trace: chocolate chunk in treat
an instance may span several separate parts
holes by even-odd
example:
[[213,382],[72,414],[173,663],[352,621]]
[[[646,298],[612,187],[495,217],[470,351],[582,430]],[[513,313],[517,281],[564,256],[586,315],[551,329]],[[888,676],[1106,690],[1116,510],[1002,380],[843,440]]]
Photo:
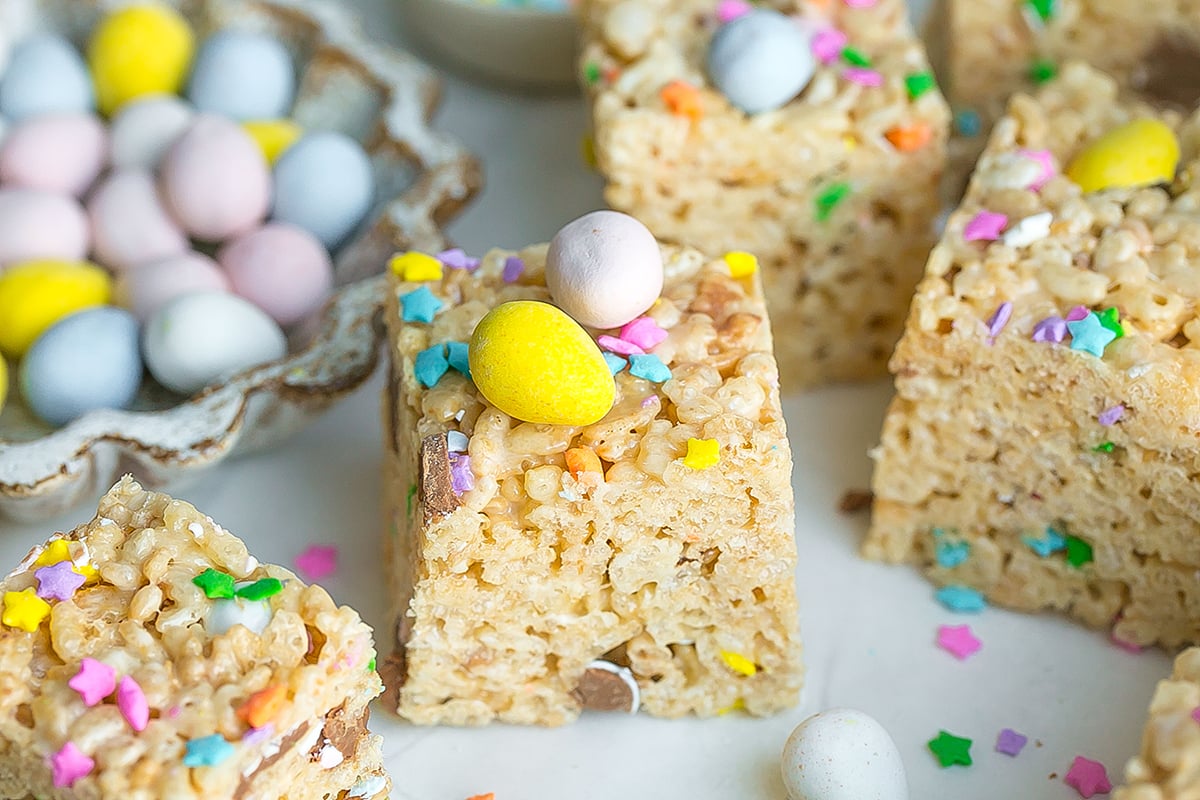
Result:
[[422,504],[425,524],[429,524],[450,514],[460,506],[452,487],[447,438],[444,433],[427,436],[422,440],[420,452],[421,465],[420,498]]
[[583,673],[579,683],[572,693],[584,709],[602,711],[623,711],[634,714],[640,705],[640,694],[636,680],[629,669],[603,660],[597,660],[590,663]]

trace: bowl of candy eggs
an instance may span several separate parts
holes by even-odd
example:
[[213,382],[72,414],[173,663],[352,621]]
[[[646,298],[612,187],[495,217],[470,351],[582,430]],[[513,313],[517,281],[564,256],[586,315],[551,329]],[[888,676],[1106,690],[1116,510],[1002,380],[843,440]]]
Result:
[[183,3],[98,0],[5,0],[0,3],[0,516],[29,519],[55,514],[96,493],[123,470],[152,485],[170,485],[235,453],[279,441],[366,379],[375,367],[383,283],[378,274],[395,249],[442,250],[441,224],[479,188],[478,163],[455,142],[428,129],[439,86],[427,68],[402,52],[368,41],[339,4],[317,0],[201,0]]

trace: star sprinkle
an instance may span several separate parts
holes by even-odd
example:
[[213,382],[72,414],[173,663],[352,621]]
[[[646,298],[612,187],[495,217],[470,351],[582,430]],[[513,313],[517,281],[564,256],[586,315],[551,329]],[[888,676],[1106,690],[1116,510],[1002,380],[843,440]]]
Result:
[[1041,22],[1046,22],[1050,20],[1054,14],[1058,0],[1025,0],[1026,7],[1034,13]]
[[1113,332],[1116,338],[1122,338],[1125,334],[1124,329],[1119,320],[1119,310],[1113,306],[1097,313],[1100,324],[1105,328]]
[[971,766],[973,762],[969,751],[972,744],[971,739],[956,736],[944,730],[940,730],[938,736],[928,742],[927,746],[937,759],[940,765],[944,768],[954,765]]
[[732,251],[727,253],[722,257],[729,269],[731,277],[736,278],[748,277],[758,271],[759,266],[757,258],[753,254],[742,251]]
[[1028,740],[1026,736],[1009,728],[1005,728],[1000,731],[998,735],[995,747],[995,751],[1008,756],[1013,757],[1017,757],[1026,745]]
[[451,487],[457,497],[474,488],[475,482],[475,477],[471,467],[470,456],[465,454],[451,453],[449,457],[450,465]]
[[885,138],[898,152],[913,152],[926,146],[933,138],[933,128],[923,121],[909,125],[892,127],[885,132]]
[[68,681],[68,687],[79,693],[86,707],[93,707],[113,693],[116,687],[115,670],[111,667],[95,659],[84,657],[81,662],[79,672]]
[[1061,343],[1065,338],[1068,331],[1068,323],[1059,316],[1051,316],[1035,324],[1031,337],[1034,342]]
[[444,305],[431,291],[427,286],[423,285],[414,291],[401,295],[399,299],[402,305],[402,319],[406,322],[416,322],[429,323],[433,322],[435,315]]
[[68,543],[62,539],[55,539],[47,544],[34,562],[33,566],[38,567],[52,565],[64,561],[71,560]]
[[753,661],[745,656],[735,652],[723,650],[719,653],[724,662],[734,671],[747,677],[755,675],[757,671],[757,666]]
[[1200,705],[1191,712],[1192,719],[1198,723],[1200,723]]
[[1023,150],[1018,151],[1020,155],[1037,163],[1040,168],[1040,175],[1026,187],[1033,191],[1039,191],[1059,172],[1052,153],[1048,150]]
[[1118,404],[1104,410],[1098,415],[1097,419],[1100,425],[1108,427],[1115,424],[1121,420],[1124,416],[1126,409],[1123,404]]
[[445,355],[445,344],[437,344],[418,353],[415,360],[414,367],[415,376],[420,383],[427,388],[435,387],[449,369],[449,363]]
[[217,766],[222,763],[234,754],[234,747],[219,734],[213,734],[208,736],[191,740],[186,743],[186,753],[183,759],[183,764],[188,767]]
[[1076,756],[1064,779],[1065,783],[1075,789],[1083,799],[1090,798],[1097,794],[1106,794],[1111,791],[1112,787],[1103,764],[1080,756]]
[[842,73],[843,77],[853,83],[866,87],[873,88],[882,86],[883,80],[881,73],[871,69],[856,66],[846,68]]
[[971,109],[962,109],[954,112],[954,121],[957,133],[962,136],[967,137],[972,137],[977,136],[981,133],[982,127],[982,123],[979,113]]
[[472,271],[479,267],[480,259],[467,256],[465,252],[462,248],[450,248],[439,253],[436,257],[446,268],[457,269],[462,269],[468,271]]
[[621,355],[643,354],[644,350],[640,347],[626,340],[608,335],[602,335],[597,338],[597,345],[604,350]]
[[209,599],[232,598],[234,594],[234,580],[232,576],[211,568],[209,568],[192,579],[193,584],[201,588]]
[[116,691],[117,706],[125,720],[135,732],[141,732],[147,727],[149,719],[149,706],[144,693],[139,684],[130,676],[126,675],[121,680]]
[[1026,247],[1044,239],[1049,235],[1053,218],[1052,213],[1047,211],[1027,217],[1014,224],[1009,230],[1005,231],[1002,237],[1003,243],[1007,246],[1015,248]]
[[1001,232],[1008,221],[1008,217],[1000,213],[984,210],[979,212],[966,225],[963,230],[963,238],[965,242],[980,241],[993,241],[999,238]]
[[1047,558],[1056,553],[1065,550],[1067,545],[1066,537],[1052,528],[1047,527],[1042,538],[1027,536],[1022,539],[1023,543],[1041,558]]
[[403,280],[411,282],[441,280],[443,276],[443,263],[433,256],[414,251],[394,255],[389,261],[389,269]]
[[51,609],[50,605],[36,594],[35,589],[31,587],[18,592],[14,591],[5,592],[3,596],[3,612],[0,616],[0,622],[10,627],[18,628],[30,633],[37,631],[41,624],[49,614]]
[[1069,322],[1082,320],[1086,318],[1092,313],[1088,307],[1083,305],[1078,305],[1071,308],[1065,318],[1067,322]]
[[603,352],[602,355],[608,367],[611,374],[615,375],[623,370],[627,366],[628,362],[624,359],[611,352]]
[[90,774],[94,768],[95,764],[94,760],[86,755],[72,742],[67,741],[60,750],[50,756],[50,762],[53,784],[55,788],[68,788],[74,785],[77,781]]
[[266,577],[236,589],[235,594],[238,598],[254,601],[264,600],[282,591],[282,583],[279,579],[272,577]]
[[525,262],[520,257],[514,256],[510,256],[506,258],[502,273],[502,278],[505,283],[514,283],[521,277],[525,270]]
[[936,87],[936,82],[932,73],[927,71],[923,71],[907,75],[904,80],[906,89],[910,99],[916,100]]
[[333,573],[337,568],[338,548],[334,546],[311,545],[302,552],[295,560],[295,565],[300,573],[310,581],[316,581]]
[[986,600],[980,592],[969,587],[958,585],[953,585],[940,588],[935,594],[936,600],[949,610],[959,613],[978,613],[985,609],[987,605]]
[[843,182],[838,182],[827,187],[815,197],[815,219],[821,222],[826,221],[831,217],[834,211],[852,192],[850,184]]
[[1102,357],[1105,349],[1116,337],[1114,333],[1103,326],[1096,314],[1092,313],[1081,320],[1067,322],[1067,326],[1072,336],[1071,349],[1086,352],[1097,357]]
[[635,376],[649,381],[653,383],[662,383],[670,379],[672,375],[669,369],[656,354],[634,354],[629,357],[630,373]]
[[251,695],[237,710],[237,716],[253,728],[261,728],[267,725],[281,712],[287,701],[287,688],[281,684],[274,684]]
[[840,54],[841,58],[847,63],[853,66],[865,68],[871,66],[871,60],[864,54],[855,48],[847,46],[843,48]]
[[1029,77],[1034,83],[1039,85],[1044,84],[1054,79],[1058,74],[1058,68],[1056,64],[1046,59],[1037,59],[1031,63],[1028,72]]
[[1093,555],[1093,547],[1087,542],[1075,536],[1066,536],[1066,560],[1069,565],[1077,569],[1094,560]]
[[715,439],[698,439],[693,437],[687,440],[687,453],[683,460],[685,466],[694,470],[706,469],[720,463],[720,443]]
[[[970,543],[965,541],[950,541],[940,537],[935,544],[935,557],[939,567],[951,569],[960,565],[968,560],[970,551]],[[935,536],[941,533],[935,531]]]
[[989,344],[994,343],[995,339],[1007,324],[1011,318],[1013,311],[1013,304],[1005,300],[996,310],[987,322]]
[[63,601],[71,599],[76,591],[81,588],[86,579],[83,575],[76,571],[71,562],[63,560],[49,566],[42,567],[36,570],[34,574],[39,583],[36,595],[45,600],[53,599]]
[[455,341],[446,341],[447,353],[447,361],[450,367],[461,374],[466,378],[471,379],[469,364],[469,347],[467,343]]
[[716,9],[716,18],[722,24],[727,23],[749,12],[753,7],[744,0],[720,0]]
[[841,31],[834,28],[823,28],[812,37],[810,47],[814,56],[824,64],[829,64],[835,61],[840,57],[848,42],[848,37]]
[[943,625],[938,627],[937,638],[937,645],[960,660],[964,660],[980,650],[982,644],[980,640],[974,636],[968,625],[954,626]]
[[619,334],[620,339],[633,344],[645,351],[651,350],[668,337],[668,332],[659,326],[656,320],[650,317],[644,316],[633,320],[622,327]]
[[703,118],[704,114],[702,99],[699,90],[694,86],[682,80],[673,80],[660,90],[660,98],[668,110],[674,115],[684,117],[694,122],[698,121]]

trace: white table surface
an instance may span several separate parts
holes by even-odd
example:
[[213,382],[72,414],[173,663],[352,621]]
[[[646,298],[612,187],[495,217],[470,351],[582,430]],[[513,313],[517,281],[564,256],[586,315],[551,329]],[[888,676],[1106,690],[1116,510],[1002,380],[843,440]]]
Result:
[[[663,800],[784,800],[777,757],[792,726],[824,707],[851,706],[872,714],[890,730],[905,760],[913,800],[1052,800],[1078,797],[1061,779],[1076,753],[1102,760],[1116,783],[1125,761],[1135,750],[1154,683],[1169,672],[1169,659],[1159,651],[1133,655],[1115,647],[1104,637],[1051,616],[1031,617],[993,609],[969,618],[952,615],[933,602],[931,588],[911,569],[866,563],[855,554],[867,520],[835,511],[845,489],[866,487],[871,469],[866,451],[874,444],[891,387],[877,384],[784,398],[796,463],[794,478],[800,560],[797,575],[808,676],[800,707],[765,721],[733,715],[714,720],[661,721],[643,716],[586,715],[574,726],[549,730],[496,726],[475,730],[412,727],[378,709],[370,726],[383,737],[396,800],[459,800],[491,790],[498,800],[578,800],[621,797]],[[177,493],[245,539],[259,558],[288,565],[308,543],[336,543],[341,549],[340,569],[324,583],[338,601],[354,605],[370,623],[384,631],[384,580],[379,568],[381,444],[378,377],[299,436],[270,452],[236,460]],[[602,205],[599,180],[585,169],[578,154],[586,117],[578,97],[519,97],[448,77],[440,123],[485,158],[487,189],[451,227],[453,238],[472,252],[548,239],[563,222]],[[0,522],[0,564],[13,564],[34,544],[56,529],[67,530],[92,515],[81,507],[67,516],[36,525]],[[940,769],[924,745],[942,728],[974,739],[974,767]],[[937,625],[968,622],[982,640],[983,651],[961,663],[934,645]],[[358,0],[375,33],[391,41],[404,41],[397,2]],[[1005,726],[1027,733],[1031,743],[1016,760],[993,752],[996,735]]]

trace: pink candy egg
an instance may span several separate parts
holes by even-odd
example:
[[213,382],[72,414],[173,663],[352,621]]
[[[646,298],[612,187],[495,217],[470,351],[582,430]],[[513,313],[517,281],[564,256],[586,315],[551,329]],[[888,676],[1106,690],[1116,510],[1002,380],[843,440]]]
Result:
[[7,186],[38,189],[78,196],[82,195],[95,180],[105,163],[108,149],[108,134],[102,122],[95,115],[84,113],[63,113],[32,117],[14,126],[0,147],[0,182]]
[[157,188],[150,172],[138,169],[129,169],[113,173],[103,180],[89,200],[88,209],[96,260],[115,271],[119,271],[184,253],[189,249],[187,239],[167,213],[160,201]]
[[115,290],[117,302],[132,312],[143,324],[161,307],[174,298],[187,294],[204,291],[229,291],[229,281],[212,258],[196,252],[189,252],[144,264],[118,274]]
[[236,123],[217,116],[202,113],[168,151],[161,166],[161,185],[168,208],[187,233],[203,241],[220,241],[250,231],[264,218],[270,204],[271,182],[268,166],[262,152],[248,134]]
[[83,260],[87,253],[90,239],[87,217],[78,202],[66,195],[25,188],[0,189],[0,266],[33,259]]
[[333,273],[329,254],[318,240],[304,229],[285,223],[269,223],[261,228],[227,243],[218,253],[218,261],[228,276],[234,292],[257,305],[284,327],[299,321],[319,307],[332,289]]

